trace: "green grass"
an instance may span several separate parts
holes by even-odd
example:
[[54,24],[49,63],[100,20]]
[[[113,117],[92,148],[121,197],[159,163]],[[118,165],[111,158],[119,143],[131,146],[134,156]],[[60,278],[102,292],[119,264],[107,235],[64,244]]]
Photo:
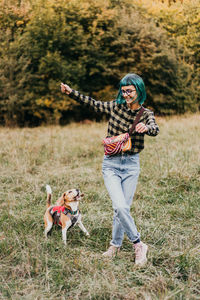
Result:
[[[126,300],[145,299],[200,299],[200,215],[199,211],[200,159],[200,115],[158,119],[161,132],[156,138],[146,137],[146,148],[140,155],[141,172],[137,189],[132,208],[132,212],[143,240],[149,245],[148,264],[143,268],[135,268],[134,263],[134,256],[130,242],[125,238],[122,250],[118,257],[110,261],[102,258],[102,254],[108,246],[111,237],[112,217],[111,202],[104,186],[101,171],[103,152],[101,141],[106,134],[106,123],[88,125],[74,124],[64,127],[55,126],[30,129],[16,129],[0,128],[1,147],[0,152],[0,178],[1,182],[0,199],[0,216],[1,220],[0,239],[0,282],[0,299],[39,299],[74,299],[122,299]],[[69,232],[67,238],[68,246],[64,247],[61,238],[61,230],[54,228],[47,242],[43,238],[43,216],[46,204],[45,183],[51,184],[54,202],[66,189],[79,187],[85,195],[81,208],[84,224],[90,233],[90,238],[85,237],[78,227]]]

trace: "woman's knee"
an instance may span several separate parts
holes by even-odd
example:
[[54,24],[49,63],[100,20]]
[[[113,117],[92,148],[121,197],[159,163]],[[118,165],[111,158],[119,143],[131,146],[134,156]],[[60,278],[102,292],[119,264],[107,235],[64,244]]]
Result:
[[114,210],[114,212],[117,218],[118,216],[119,218],[125,214],[129,214],[130,210],[131,209],[127,206],[117,206]]

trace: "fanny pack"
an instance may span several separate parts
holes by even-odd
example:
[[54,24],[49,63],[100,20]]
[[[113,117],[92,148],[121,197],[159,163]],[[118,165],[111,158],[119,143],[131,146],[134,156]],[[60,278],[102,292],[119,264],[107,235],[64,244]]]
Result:
[[141,107],[140,111],[139,111],[133,124],[129,131],[130,132],[125,133],[112,137],[105,138],[102,142],[104,147],[104,151],[105,155],[113,155],[130,150],[132,146],[131,137],[130,137],[136,126],[139,120],[145,109],[143,108],[145,107]]

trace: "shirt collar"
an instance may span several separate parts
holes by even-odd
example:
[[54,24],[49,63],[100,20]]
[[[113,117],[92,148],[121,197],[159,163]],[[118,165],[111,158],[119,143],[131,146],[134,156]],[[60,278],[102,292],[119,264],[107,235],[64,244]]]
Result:
[[141,105],[138,109],[134,110],[131,110],[128,106],[126,102],[125,101],[124,105],[128,113],[134,114],[134,115],[141,109]]

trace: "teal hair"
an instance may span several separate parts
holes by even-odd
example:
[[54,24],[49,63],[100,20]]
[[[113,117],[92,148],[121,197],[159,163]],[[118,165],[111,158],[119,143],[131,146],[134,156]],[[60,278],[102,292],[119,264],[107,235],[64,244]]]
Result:
[[121,92],[121,87],[123,86],[134,85],[138,96],[137,95],[137,100],[140,105],[142,105],[146,99],[146,96],[145,85],[142,78],[136,74],[132,73],[129,73],[121,79],[119,86],[119,89],[118,94],[116,99],[117,103],[121,104],[126,102]]

